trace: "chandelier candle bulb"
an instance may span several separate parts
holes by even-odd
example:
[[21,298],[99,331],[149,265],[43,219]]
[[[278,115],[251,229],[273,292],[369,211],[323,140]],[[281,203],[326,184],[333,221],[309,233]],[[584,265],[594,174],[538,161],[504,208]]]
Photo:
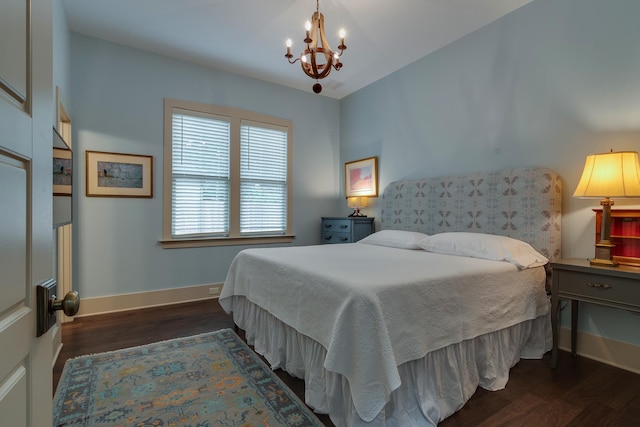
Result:
[[310,21],[306,21],[305,26],[306,32],[306,36],[304,40],[304,44],[305,42],[308,46],[312,41],[312,40],[310,37],[311,24]]
[[287,51],[286,55],[284,55],[288,58],[290,58],[294,55],[291,54],[292,41],[291,39],[287,39],[286,43]]
[[340,41],[341,39],[340,44],[338,47],[341,51],[346,49],[347,48],[344,42],[344,41],[346,34],[345,30],[344,29],[340,29],[339,33]]

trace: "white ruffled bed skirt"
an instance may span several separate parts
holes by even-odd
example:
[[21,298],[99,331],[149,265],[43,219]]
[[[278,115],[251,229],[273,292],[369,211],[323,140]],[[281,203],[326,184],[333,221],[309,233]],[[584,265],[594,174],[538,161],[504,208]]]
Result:
[[335,425],[339,427],[379,426],[394,427],[434,426],[461,408],[475,392],[478,386],[491,391],[503,389],[508,381],[510,369],[521,359],[541,358],[552,346],[550,314],[428,353],[425,357],[398,366],[402,385],[391,394],[391,399],[373,421],[367,423],[359,417],[353,405],[348,381],[341,375],[325,370],[323,366],[326,350],[322,345],[285,324],[264,310],[240,296],[233,296],[233,321],[246,332],[246,341],[254,347],[255,351],[265,357],[274,369],[281,369],[305,381],[305,402],[317,412],[328,414]]

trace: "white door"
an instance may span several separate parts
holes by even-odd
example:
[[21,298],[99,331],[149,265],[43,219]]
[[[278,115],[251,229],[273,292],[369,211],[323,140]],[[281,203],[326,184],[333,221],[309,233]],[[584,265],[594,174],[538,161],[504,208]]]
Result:
[[0,0],[0,424],[4,426],[51,426],[52,394],[52,361],[51,332],[36,338],[36,285],[46,281],[52,277],[52,137],[53,119],[52,58],[52,23],[51,0]]

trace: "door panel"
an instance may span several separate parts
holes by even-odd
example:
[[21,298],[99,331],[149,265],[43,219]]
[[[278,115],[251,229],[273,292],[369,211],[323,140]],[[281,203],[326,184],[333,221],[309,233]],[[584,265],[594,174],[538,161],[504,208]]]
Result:
[[[27,267],[27,226],[26,222],[27,204],[26,198],[27,194],[26,165],[22,162],[11,158],[0,153],[0,180],[3,184],[0,190],[0,200],[2,200],[2,218],[0,222],[0,232],[3,242],[0,248],[0,271],[4,272],[2,280],[7,282],[0,291],[0,313],[20,303],[24,305],[26,299]],[[23,189],[17,192],[16,189]]]
[[25,163],[0,152],[0,181],[2,185],[0,189],[0,202],[3,206],[0,221],[0,234],[2,238],[0,246],[0,271],[2,271],[0,293],[0,342],[12,344],[0,346],[0,358],[4,363],[0,364],[0,378],[6,378],[6,382],[0,382],[0,390],[5,390],[8,394],[14,380],[9,374],[22,368],[22,359],[29,351],[28,341],[19,336],[30,327],[30,311],[28,307],[27,252],[27,172]]
[[25,367],[21,365],[10,375],[5,383],[0,386],[0,414],[3,414],[3,424],[9,426],[27,426],[27,418],[26,398],[28,386],[27,381],[27,371]]
[[29,2],[22,0],[3,0],[3,8],[0,17],[0,39],[6,42],[0,42],[0,78],[0,89],[20,104],[25,104],[27,97],[28,83],[28,75],[27,70],[28,66],[27,57],[29,39],[25,37],[29,27],[27,18],[29,14],[28,6]]
[[0,203],[3,207],[0,222],[0,268],[1,274],[0,281],[0,361],[0,414],[4,423],[7,416],[14,421],[7,424],[17,426],[26,425],[17,423],[28,418],[26,392],[28,388],[27,379],[29,355],[31,351],[31,329],[34,314],[30,307],[30,289],[27,271],[29,245],[28,240],[27,217],[28,208],[27,197],[27,163],[8,156],[0,150]]

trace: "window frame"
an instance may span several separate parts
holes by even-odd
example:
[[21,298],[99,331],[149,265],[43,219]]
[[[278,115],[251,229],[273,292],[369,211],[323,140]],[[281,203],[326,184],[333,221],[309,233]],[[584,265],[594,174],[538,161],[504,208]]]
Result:
[[[222,106],[165,98],[164,102],[163,193],[163,236],[160,242],[164,248],[173,248],[234,245],[279,243],[291,243],[295,237],[292,230],[292,208],[291,204],[292,196],[292,173],[293,123],[288,120],[232,107]],[[230,186],[229,235],[225,236],[176,237],[172,236],[172,181],[173,177],[172,158],[172,121],[174,109],[185,111],[193,111],[195,115],[211,115],[228,119],[230,123]],[[259,123],[263,124],[267,127],[287,128],[287,186],[286,229],[284,234],[278,235],[259,235],[241,236],[240,231],[240,126],[243,121]]]

